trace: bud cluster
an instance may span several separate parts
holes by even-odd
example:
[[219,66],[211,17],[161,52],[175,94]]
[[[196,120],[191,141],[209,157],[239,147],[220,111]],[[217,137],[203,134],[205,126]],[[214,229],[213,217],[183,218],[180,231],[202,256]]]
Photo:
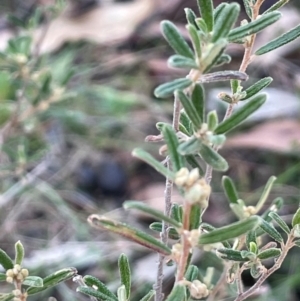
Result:
[[207,208],[207,201],[211,191],[211,187],[207,184],[204,178],[200,178],[198,167],[190,171],[186,168],[181,168],[176,174],[174,183],[179,187],[183,188],[186,201],[192,204],[198,203],[203,208]]
[[15,264],[13,269],[8,269],[6,272],[6,281],[9,283],[13,283],[15,280],[19,282],[23,282],[25,278],[29,275],[29,273],[27,269],[22,269],[20,265],[19,264]]
[[201,299],[205,298],[209,295],[209,291],[206,285],[207,284],[205,284],[198,280],[194,280],[189,286],[189,288],[191,296],[192,297],[195,299]]

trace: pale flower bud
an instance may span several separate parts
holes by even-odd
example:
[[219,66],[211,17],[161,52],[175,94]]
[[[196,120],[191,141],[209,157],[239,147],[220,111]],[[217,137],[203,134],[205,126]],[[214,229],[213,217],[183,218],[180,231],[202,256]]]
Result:
[[194,247],[198,245],[198,243],[200,235],[200,231],[198,229],[194,229],[190,231],[189,235],[188,240],[191,246]]
[[26,269],[22,269],[21,272],[25,279],[29,274],[29,271]]
[[192,170],[189,174],[187,178],[186,184],[187,186],[191,186],[198,180],[200,175],[199,174],[199,170],[200,169],[196,168]]
[[183,249],[181,244],[177,243],[178,244],[174,244],[172,247],[172,258],[175,262],[179,262],[182,252]]
[[186,182],[188,179],[189,174],[189,170],[186,168],[182,168],[176,173],[175,178],[175,180],[174,181],[177,186],[185,186]]
[[10,276],[6,277],[6,282],[11,283],[13,283],[13,277],[8,277]]
[[21,291],[18,289],[14,290],[11,292],[13,293],[15,297],[17,297],[21,295]]
[[206,285],[198,280],[194,280],[190,286],[190,292],[192,297],[196,299],[201,299],[207,297],[209,294],[209,290],[208,290]]
[[8,269],[6,272],[6,276],[9,277],[13,277],[14,275],[14,273],[12,269]]

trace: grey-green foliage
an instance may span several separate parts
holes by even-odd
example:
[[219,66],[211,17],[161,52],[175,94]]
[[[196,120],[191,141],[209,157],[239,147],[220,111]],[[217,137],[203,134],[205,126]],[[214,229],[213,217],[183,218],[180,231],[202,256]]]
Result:
[[[202,218],[209,204],[210,187],[209,186],[212,169],[225,172],[229,166],[227,161],[218,152],[225,140],[226,134],[240,125],[266,102],[267,95],[259,93],[273,81],[271,77],[264,78],[251,85],[247,84],[248,76],[245,72],[247,65],[239,70],[214,71],[214,67],[230,62],[230,57],[226,52],[227,47],[231,42],[248,44],[255,40],[255,35],[277,21],[282,15],[276,9],[282,5],[283,1],[257,18],[253,14],[252,6],[260,3],[252,0],[243,0],[250,21],[237,22],[240,16],[240,5],[236,3],[222,3],[215,8],[212,0],[198,0],[199,14],[188,8],[185,9],[189,38],[188,42],[175,24],[169,21],[162,21],[161,27],[164,38],[174,51],[168,61],[169,67],[189,70],[185,76],[160,85],[154,90],[154,95],[159,98],[174,98],[175,114],[172,126],[164,122],[157,122],[157,128],[160,134],[157,138],[165,143],[161,150],[170,164],[166,167],[155,157],[140,149],[134,149],[133,155],[146,162],[175,184],[185,200],[183,205],[173,204],[170,217],[145,205],[130,201],[124,204],[125,209],[136,209],[148,214],[157,220],[149,226],[155,232],[163,232],[178,243],[171,249],[164,241],[160,242],[152,236],[130,226],[96,215],[90,216],[89,221],[92,226],[112,231],[136,242],[163,255],[167,255],[177,263],[177,282],[166,299],[182,301],[191,298],[201,299],[207,297],[208,289],[213,289],[210,276],[203,277],[196,266],[190,265],[193,248],[211,244],[221,259],[234,263],[229,271],[235,271],[227,278],[235,277],[232,281],[239,280],[238,270],[243,264],[243,269],[248,269],[254,278],[265,276],[262,261],[272,258],[278,258],[278,262],[282,262],[284,239],[281,234],[272,224],[273,219],[292,241],[291,235],[299,235],[300,209],[293,216],[292,231],[275,211],[279,210],[282,204],[281,200],[276,199],[269,206],[267,202],[270,191],[276,179],[271,176],[256,204],[249,206],[241,199],[231,178],[227,176],[223,177],[222,184],[231,209],[239,220],[219,228],[203,223]],[[230,81],[232,94],[221,93],[219,97],[229,108],[228,113],[221,122],[216,111],[206,112],[206,99],[204,87],[208,82]],[[300,36],[298,26],[257,50],[256,55],[260,55],[282,46]],[[124,298],[124,288],[129,295],[129,285],[123,281],[118,291],[119,301]],[[257,244],[261,235],[267,235],[274,241],[264,246]],[[188,233],[190,246],[182,250],[179,244],[186,243],[185,238]],[[240,101],[245,101],[244,105],[235,110],[235,105]],[[87,294],[91,290],[83,287],[79,290]],[[241,294],[238,300],[243,300],[248,296]],[[246,57],[246,65],[250,64],[250,56]],[[204,178],[203,167],[206,167],[206,177]],[[89,295],[98,297],[94,291]],[[299,246],[299,240],[293,244]],[[282,248],[277,247],[277,241]]]

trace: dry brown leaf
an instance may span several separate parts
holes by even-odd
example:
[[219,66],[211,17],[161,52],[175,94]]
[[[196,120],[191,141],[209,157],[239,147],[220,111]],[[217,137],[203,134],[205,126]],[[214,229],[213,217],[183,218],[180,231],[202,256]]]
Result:
[[226,141],[225,147],[230,148],[246,148],[267,149],[276,152],[287,153],[294,152],[299,150],[300,144],[300,122],[296,120],[289,120],[280,120],[270,121],[255,127],[247,133],[238,134],[231,137]]
[[[101,44],[109,45],[126,40],[134,31],[137,25],[148,16],[151,14],[158,0],[137,0],[133,2],[123,3],[117,3],[112,5],[102,6],[98,7],[79,17],[75,18],[71,18],[64,14],[51,22],[41,45],[41,53],[50,52],[57,50],[66,42],[71,42],[83,40],[91,41]],[[39,41],[40,36],[46,31],[41,27],[35,34],[35,41]]]

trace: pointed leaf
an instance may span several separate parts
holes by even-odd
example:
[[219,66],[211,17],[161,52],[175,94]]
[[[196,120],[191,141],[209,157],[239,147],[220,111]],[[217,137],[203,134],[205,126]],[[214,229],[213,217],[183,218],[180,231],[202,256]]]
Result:
[[281,12],[270,12],[272,13],[261,15],[260,17],[253,21],[245,25],[235,28],[231,30],[228,36],[229,41],[233,42],[244,38],[253,34],[255,34],[269,26],[279,20],[281,16]]
[[245,262],[250,260],[248,258],[244,258],[241,254],[241,251],[230,249],[225,248],[223,249],[217,249],[216,254],[219,257],[225,260],[236,261],[241,262]]
[[107,286],[98,279],[92,276],[88,275],[87,275],[83,277],[83,280],[86,285],[98,291],[108,298],[109,299],[113,300],[118,301],[117,296],[109,290]]
[[286,223],[276,212],[272,211],[268,214],[276,223],[277,223],[282,230],[288,234],[290,233],[290,229]]
[[280,256],[282,251],[280,250],[282,249],[276,248],[271,248],[264,250],[257,255],[257,259],[258,258],[261,260],[263,260],[271,258],[275,258]]
[[171,82],[166,83],[159,86],[154,90],[154,95],[159,98],[165,98],[171,96],[175,91],[176,90],[182,90],[188,87],[192,84],[192,81],[190,79],[184,78],[179,78],[181,79],[177,79]]
[[251,1],[253,0],[243,0],[244,6],[247,14],[250,19],[252,19],[252,9],[251,7],[252,3]]
[[[177,240],[181,237],[180,236],[174,227],[168,227],[168,236],[170,239]],[[154,222],[149,225],[149,227],[150,229],[157,232],[162,232],[162,223],[160,222]]]
[[205,51],[204,57],[201,61],[201,65],[200,66],[203,74],[209,71],[218,61],[221,56],[222,56],[225,49],[228,43],[226,39],[219,39],[216,43],[212,44],[206,52]]
[[0,265],[2,265],[5,270],[12,269],[14,267],[13,260],[11,258],[4,250],[0,249]]
[[204,121],[205,119],[205,92],[204,87],[200,84],[197,83],[194,87],[191,97],[192,102],[195,109],[201,120]]
[[179,55],[172,55],[168,60],[168,66],[176,68],[188,69],[197,69],[199,68],[197,64],[194,59],[192,59]]
[[222,181],[222,185],[226,196],[230,203],[233,203],[238,204],[237,200],[239,199],[237,191],[235,186],[232,180],[229,176],[223,176]]
[[206,25],[209,32],[213,31],[214,23],[213,8],[213,4],[212,0],[197,0],[198,5],[201,16],[205,22]]
[[92,288],[92,287],[81,286],[77,288],[76,291],[84,294],[90,296],[97,298],[98,300],[107,301],[112,301],[116,300],[109,297],[101,292]]
[[184,127],[185,127],[188,132],[188,136],[192,135],[194,132],[191,121],[190,120],[185,111],[182,108],[180,115],[180,124],[181,122]]
[[275,176],[271,176],[268,181],[259,200],[256,206],[256,212],[259,212],[264,205],[268,197],[273,185],[276,180],[276,178]]
[[195,21],[195,20],[197,17],[195,13],[192,9],[188,8],[185,8],[184,11],[185,11],[186,17],[188,24],[195,26],[197,29],[197,25]]
[[186,299],[186,290],[184,285],[178,284],[174,286],[171,292],[168,296],[165,301],[185,301]]
[[262,14],[264,14],[269,13],[273,11],[276,11],[277,10],[289,2],[289,0],[280,0],[274,4],[268,9]]
[[299,207],[293,217],[292,222],[292,226],[294,227],[299,224],[300,224],[300,209]]
[[223,12],[222,11],[229,6],[229,4],[225,2],[221,2],[214,10],[214,22],[215,24],[219,22],[219,17],[223,15]]
[[275,240],[279,242],[283,242],[283,239],[280,233],[271,225],[267,222],[265,220],[261,219],[261,221],[260,228],[271,237]]
[[227,6],[224,7],[220,12],[215,25],[213,33],[212,40],[213,43],[219,40],[219,39],[226,38],[228,35],[230,31],[236,22],[238,18],[240,10],[240,6],[236,3],[232,3]]
[[129,262],[127,257],[125,254],[121,254],[118,261],[119,271],[122,285],[124,285],[126,292],[126,300],[129,300],[131,291],[131,272]]
[[245,100],[250,98],[251,97],[255,95],[269,85],[273,80],[271,77],[267,77],[260,80],[245,90],[246,94],[246,96],[242,98],[241,99],[241,100]]
[[59,283],[67,280],[72,278],[77,274],[77,270],[74,268],[66,268],[61,270],[60,270],[48,276],[43,279],[43,287],[31,287],[26,290],[28,291],[26,291],[28,295],[32,295],[43,291],[58,284]]
[[182,205],[178,205],[177,203],[173,203],[171,209],[171,217],[177,221],[177,222],[182,223],[183,214],[183,210]]
[[193,59],[194,57],[193,51],[191,49],[187,43],[184,39],[181,34],[177,28],[172,22],[168,21],[162,21],[161,24],[161,30],[165,38],[169,44],[177,54]]
[[296,39],[300,36],[300,24],[289,31],[285,33],[277,38],[271,41],[257,50],[255,53],[257,55],[262,55],[278,48],[281,47],[286,44],[291,42]]
[[22,263],[24,256],[25,253],[24,248],[21,242],[19,240],[15,245],[15,264],[22,265]]
[[144,161],[150,165],[160,173],[166,177],[171,178],[169,179],[174,179],[174,173],[169,170],[169,169],[165,167],[152,156],[147,152],[141,149],[137,148],[133,150],[132,155]]
[[189,221],[190,219],[190,230],[194,229],[198,229],[200,225],[201,221],[201,216],[203,212],[202,208],[197,204],[195,204],[194,206],[193,204],[191,211]]
[[246,236],[246,245],[249,251],[250,251],[251,247],[251,245],[253,242],[256,246],[256,232],[254,229],[253,231],[249,231]]
[[191,100],[181,91],[176,91],[175,93],[175,97],[178,97],[186,113],[197,130],[198,129],[202,126],[201,125],[202,122],[200,116],[193,104]]
[[218,116],[216,111],[214,110],[215,111],[210,111],[207,116],[207,118],[208,130],[212,132],[215,130],[218,125],[219,121],[218,120]]
[[120,223],[109,219],[103,216],[99,216],[95,214],[88,217],[88,221],[92,227],[108,230],[111,231],[136,242],[139,244],[151,249],[164,255],[171,255],[171,249],[165,245],[158,240],[144,232],[129,226],[126,224]]
[[[216,228],[215,227],[211,225],[206,223],[202,223],[201,225],[201,229],[206,230],[204,231],[210,232],[216,230]],[[223,241],[222,243],[225,248],[231,248],[231,246],[229,242],[227,241]]]
[[191,137],[190,139],[180,144],[178,148],[178,152],[182,155],[191,155],[199,152],[201,147],[201,143],[200,140],[195,137]]
[[182,156],[178,153],[177,149],[179,145],[179,142],[175,132],[172,126],[168,125],[166,125],[162,128],[162,132],[164,139],[164,140],[167,145],[167,149],[172,165],[173,168],[175,172],[179,171],[183,166],[184,168],[184,161]]
[[139,300],[142,301],[150,301],[155,294],[155,291],[154,290],[150,290],[142,299]]
[[183,225],[172,218],[171,218],[163,214],[162,212],[155,209],[141,202],[133,201],[125,201],[123,205],[124,209],[136,209],[140,211],[144,212],[152,216],[157,219],[162,220],[169,224],[170,225],[174,226],[176,228],[181,228],[182,226]]
[[201,143],[200,145],[200,149],[199,151],[201,156],[205,162],[216,170],[221,171],[226,171],[228,168],[228,164],[226,160],[218,153],[211,147],[205,144]]
[[200,68],[199,67],[197,63],[196,64],[201,57],[202,56],[201,43],[198,32],[196,26],[198,25],[192,25],[190,24],[186,27],[190,35],[192,42],[193,46],[196,56],[196,62],[193,63],[197,65],[196,69]]
[[237,110],[228,118],[219,124],[215,131],[215,134],[223,134],[231,130],[237,126],[262,106],[265,102],[267,97],[266,94],[260,94],[255,96],[250,100],[242,107]]
[[43,285],[43,279],[41,277],[33,276],[27,276],[24,280],[22,284],[23,285],[24,285],[32,287],[43,287],[44,283]]
[[260,218],[256,216],[253,216],[249,218],[220,228],[214,230],[208,233],[205,233],[201,235],[199,240],[199,244],[210,244],[224,241],[230,239],[235,238],[248,232],[249,231],[254,229],[259,226],[260,222]]

